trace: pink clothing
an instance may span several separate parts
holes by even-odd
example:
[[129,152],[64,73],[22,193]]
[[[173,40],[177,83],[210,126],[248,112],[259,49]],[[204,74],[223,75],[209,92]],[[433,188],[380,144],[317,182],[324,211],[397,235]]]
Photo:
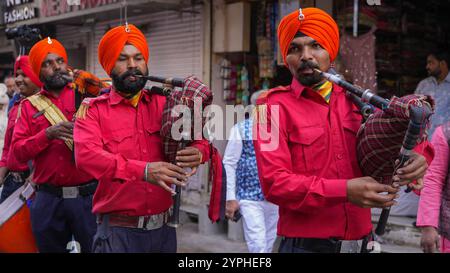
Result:
[[[419,204],[417,219],[417,226],[422,227],[427,226],[438,227],[441,201],[443,188],[446,182],[446,178],[448,171],[450,150],[446,139],[444,135],[442,127],[438,127],[434,134],[431,142],[435,150],[435,155],[434,159],[430,165],[424,179],[424,187],[421,193]],[[441,245],[441,251],[444,252],[450,253],[450,238],[442,238]]]

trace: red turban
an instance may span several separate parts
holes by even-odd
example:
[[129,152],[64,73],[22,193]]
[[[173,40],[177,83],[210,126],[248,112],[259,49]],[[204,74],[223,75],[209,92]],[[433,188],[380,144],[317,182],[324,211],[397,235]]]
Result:
[[278,37],[281,53],[286,65],[286,58],[289,46],[298,31],[314,39],[329,53],[331,62],[335,59],[338,53],[339,45],[339,31],[336,23],[330,15],[323,11],[317,8],[306,8],[301,10],[304,17],[299,16],[300,14],[299,10],[293,12],[283,17],[278,27]]
[[32,69],[29,62],[29,56],[24,55],[17,57],[14,67],[14,75],[17,76],[16,73],[18,69],[21,69],[26,76],[37,86],[41,88],[43,84],[35,74]]
[[60,42],[55,39],[47,38],[42,40],[35,44],[31,49],[29,53],[29,61],[32,68],[35,74],[39,77],[42,63],[49,53],[53,53],[63,58],[67,64],[68,60],[66,50]]
[[127,43],[135,46],[142,54],[146,62],[148,62],[149,56],[149,52],[148,45],[146,39],[144,35],[138,28],[131,24],[128,24],[129,31],[127,32],[125,26],[119,26],[114,28],[110,30],[104,35],[99,44],[98,49],[98,58],[100,63],[108,75],[110,75],[120,54],[124,47]]

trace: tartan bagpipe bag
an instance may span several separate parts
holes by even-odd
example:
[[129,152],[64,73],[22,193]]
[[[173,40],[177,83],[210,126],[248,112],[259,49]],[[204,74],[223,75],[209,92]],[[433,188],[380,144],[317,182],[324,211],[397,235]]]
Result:
[[[210,89],[197,78],[192,75],[184,80],[184,84],[181,90],[172,91],[167,97],[162,116],[162,127],[160,132],[163,139],[163,147],[166,158],[170,163],[175,163],[176,154],[179,149],[190,144],[195,140],[201,140],[203,137],[203,129],[207,119],[203,115],[203,110],[212,103],[213,98],[213,94]],[[224,169],[221,163],[221,158],[219,153],[215,147],[210,143],[210,155],[211,163],[210,180],[212,183],[211,195],[209,209],[209,218],[214,222],[224,218],[224,211],[225,201],[223,197],[225,192],[224,187],[226,184],[223,178]],[[183,130],[183,128],[179,121],[184,118],[183,122],[190,125],[190,129]],[[180,139],[180,137],[185,137],[188,139]]]
[[[161,135],[163,138],[164,151],[166,158],[169,162],[174,163],[176,155],[181,140],[188,146],[194,140],[202,140],[202,130],[206,120],[203,116],[203,110],[212,103],[213,95],[209,88],[195,77],[192,76],[185,79],[184,86],[181,91],[172,91],[167,97],[166,103],[163,110],[162,121]],[[181,118],[190,125],[190,130],[186,129],[181,125],[178,129],[173,126],[178,125]],[[201,120],[201,131],[195,130],[195,120]],[[180,136],[186,137],[188,139],[179,139]],[[187,109],[189,113],[185,113]],[[174,131],[177,135],[173,135]],[[186,114],[189,116],[184,116]]]
[[[434,101],[431,96],[417,95],[410,95],[399,98],[394,96],[390,101],[388,108],[382,111],[377,111],[371,115],[361,127],[357,135],[357,157],[363,174],[372,177],[379,182],[385,184],[391,184],[393,174],[395,170],[395,162],[398,157],[410,120],[409,114],[411,106],[420,106],[427,105],[434,112]],[[416,144],[425,141],[427,137],[426,128],[422,128]],[[427,124],[429,117],[423,116],[422,123]]]

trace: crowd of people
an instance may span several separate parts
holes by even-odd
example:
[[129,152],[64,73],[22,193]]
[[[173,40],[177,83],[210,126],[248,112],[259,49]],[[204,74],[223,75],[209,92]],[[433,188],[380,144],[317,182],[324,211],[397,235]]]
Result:
[[[73,239],[79,243],[81,252],[111,253],[116,252],[177,252],[176,228],[167,225],[172,212],[173,186],[184,186],[199,166],[211,158],[211,144],[205,138],[196,140],[177,152],[176,163],[167,162],[160,133],[166,97],[150,93],[145,87],[150,55],[146,38],[136,26],[130,24],[114,28],[105,33],[98,46],[98,60],[112,81],[111,86],[104,86],[94,75],[71,68],[64,45],[49,36],[35,44],[28,54],[17,58],[12,76],[5,79],[5,85],[0,94],[0,134],[5,137],[0,164],[1,203],[23,184],[32,183],[36,191],[30,207],[31,226],[39,252],[66,252],[68,242]],[[278,27],[279,47],[285,64],[293,77],[291,85],[255,92],[250,99],[256,110],[232,128],[223,159],[226,181],[225,217],[237,222],[242,214],[245,239],[250,253],[271,253],[277,235],[282,238],[278,253],[320,253],[361,252],[372,238],[371,208],[388,208],[396,204],[402,186],[410,187],[420,198],[416,225],[422,229],[422,247],[425,252],[450,252],[450,186],[449,163],[450,127],[449,119],[450,99],[449,53],[445,50],[429,53],[426,68],[429,76],[418,85],[415,96],[431,96],[435,102],[427,139],[418,143],[406,164],[397,168],[389,185],[380,183],[370,176],[364,176],[357,160],[357,132],[364,120],[342,87],[323,78],[316,70],[329,71],[339,51],[339,30],[333,18],[318,8],[307,8],[294,11],[283,18]],[[270,131],[277,131],[277,145],[271,149],[265,149],[270,140],[266,135]],[[88,78],[99,84],[84,90],[83,81]],[[192,77],[188,85],[197,88],[206,86]],[[83,94],[83,102],[77,97],[77,92]]]

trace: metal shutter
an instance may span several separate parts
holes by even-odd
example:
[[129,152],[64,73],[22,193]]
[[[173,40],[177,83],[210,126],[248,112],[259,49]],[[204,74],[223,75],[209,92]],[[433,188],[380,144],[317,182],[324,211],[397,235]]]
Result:
[[[147,31],[143,31],[146,36],[150,51],[149,74],[170,77],[185,77],[191,75],[195,75],[200,78],[202,77],[203,63],[203,33],[202,29],[203,19],[201,7],[197,7],[196,11],[200,13],[181,13],[173,11],[165,11],[139,16],[129,18],[128,22],[139,26],[144,24],[147,25]],[[119,20],[98,23],[95,28],[93,49],[94,55],[93,72],[100,77],[108,77],[98,62],[98,45],[108,26],[115,27],[119,25]]]
[[63,44],[67,52],[68,58],[68,64],[75,68],[82,69],[86,69],[86,65],[88,62],[87,50],[88,40],[88,33],[84,33],[79,31],[80,28],[76,26],[58,25],[56,29],[56,39]]

